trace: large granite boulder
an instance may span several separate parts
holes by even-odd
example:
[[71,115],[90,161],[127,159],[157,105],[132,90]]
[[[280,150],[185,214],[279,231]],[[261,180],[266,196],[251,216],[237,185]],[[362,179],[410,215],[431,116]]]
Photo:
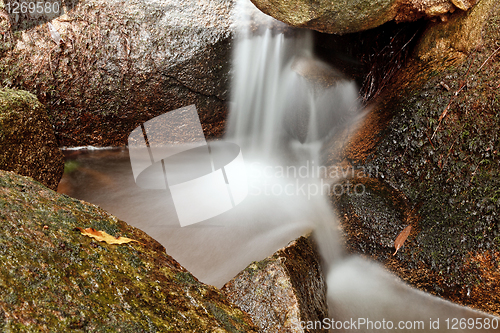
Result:
[[449,14],[459,10],[469,10],[478,0],[358,0],[321,1],[305,0],[251,0],[255,5],[265,13],[292,26],[309,28],[322,32],[340,34],[356,32],[374,28],[392,20],[397,22],[414,21],[422,17],[446,20]]
[[[201,283],[166,253],[161,245],[142,231],[130,226],[96,206],[57,193],[27,178],[10,172],[0,171],[0,286],[0,330],[12,332],[183,332],[257,332],[248,315],[230,303],[218,289]],[[85,236],[76,228],[93,228],[113,236],[127,237],[139,241],[120,245],[113,245]]]
[[64,171],[64,158],[59,148],[44,107],[33,94],[25,91],[8,89],[0,89],[0,169],[15,172],[22,175],[31,177],[41,182],[55,191]]
[[[427,28],[407,63],[393,78],[343,152],[344,167],[362,171],[347,181],[364,189],[357,195],[332,196],[341,214],[348,247],[351,251],[364,253],[384,263],[412,285],[464,305],[468,305],[491,313],[500,314],[500,276],[498,272],[500,240],[500,191],[500,138],[497,130],[500,125],[500,51],[498,46],[500,17],[500,7],[496,0],[482,0],[471,10],[457,15],[445,23],[433,23]],[[394,240],[407,225],[412,225],[412,230],[404,245],[395,256]]]
[[271,256],[259,262],[252,263],[243,271],[225,285],[222,290],[232,302],[238,305],[245,311],[250,314],[255,324],[259,326],[261,332],[271,333],[276,332],[314,332],[305,328],[308,322],[321,321],[328,316],[328,311],[326,299],[326,285],[320,263],[320,257],[315,243],[310,237],[300,237],[300,238],[289,243],[286,247],[279,250]]
[[[47,108],[58,139],[61,145],[125,145],[130,132],[145,121],[165,112],[187,105],[196,104],[206,135],[212,137],[221,135],[227,110],[226,105],[230,65],[231,17],[232,1],[226,0],[208,1],[141,0],[125,1],[86,0],[81,2],[69,1],[71,5],[57,17],[46,23],[46,18],[38,20],[38,24],[26,30],[21,30],[14,24],[15,18],[0,8],[0,35],[4,40],[0,50],[0,82],[3,86],[20,88],[34,93]],[[50,33],[48,23],[56,30]],[[58,34],[62,41],[58,45]]]

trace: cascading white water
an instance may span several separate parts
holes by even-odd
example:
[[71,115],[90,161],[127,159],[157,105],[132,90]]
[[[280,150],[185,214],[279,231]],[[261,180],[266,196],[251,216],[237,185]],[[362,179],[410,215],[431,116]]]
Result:
[[[312,54],[312,42],[308,33],[300,32],[293,38],[261,28],[261,33],[253,36],[248,23],[240,33],[234,56],[234,80],[232,88],[232,105],[227,132],[229,140],[237,142],[242,148],[247,161],[258,161],[268,168],[294,168],[321,164],[320,148],[323,142],[341,128],[352,125],[358,117],[357,92],[354,83],[341,79],[330,85],[320,87],[307,77],[309,71],[334,72],[331,68],[315,59]],[[331,318],[338,324],[331,330],[351,330],[359,332],[388,331],[395,329],[402,323],[404,329],[416,331],[449,331],[446,318],[486,318],[488,315],[443,300],[416,290],[402,283],[394,276],[378,265],[354,256],[346,256],[341,250],[337,232],[337,224],[324,192],[318,191],[313,195],[299,197],[300,204],[285,193],[274,195],[272,199],[283,204],[294,215],[296,209],[301,211],[307,226],[312,225],[328,270],[328,300]],[[320,177],[309,171],[306,179],[300,179],[311,188],[321,188]],[[286,177],[271,177],[267,180],[285,186],[291,183],[291,174]],[[236,10],[251,7],[248,0],[240,0]],[[327,321],[321,326],[313,327],[328,329],[332,321]],[[279,24],[269,18],[260,20],[268,24]],[[276,219],[275,209],[267,218]],[[258,205],[265,201],[261,198],[253,203]],[[260,206],[252,206],[256,210],[261,210]],[[271,227],[267,232],[273,233]]]
[[[228,122],[226,139],[235,141],[246,149],[247,153],[255,154],[262,158],[275,158],[283,148],[298,142],[311,144],[320,142],[339,125],[345,126],[349,120],[354,119],[359,108],[357,104],[357,90],[354,83],[343,79],[339,73],[313,57],[312,52],[312,37],[310,31],[292,30],[282,23],[267,17],[259,21],[271,28],[260,27],[257,33],[253,32],[250,22],[240,28],[233,57],[233,65],[234,77],[231,89],[232,101]],[[314,75],[319,70],[323,70],[323,79],[330,75],[330,79],[336,75],[335,82],[321,85],[310,82],[309,74]],[[286,37],[284,32],[275,32],[280,29],[288,29],[291,36]],[[240,21],[251,22],[247,19],[242,19],[240,14]],[[249,7],[237,6],[237,10]]]
[[306,45],[309,41],[308,36],[301,36],[295,39],[285,38],[283,34],[274,35],[268,28],[261,36],[250,36],[247,32],[240,37],[241,41],[237,42],[233,60],[234,76],[232,90],[232,106],[228,121],[229,125],[227,130],[229,139],[235,140],[248,151],[252,149],[257,151],[259,155],[269,157],[275,154],[283,138],[283,122],[285,107],[282,101],[286,100],[288,90],[286,86],[292,80],[296,80],[296,75],[290,68],[290,62],[293,55],[308,49]]
[[[271,200],[283,203],[293,215],[295,210],[307,213],[301,219],[305,226],[313,225],[318,237],[322,239],[323,255],[330,266],[343,253],[335,230],[337,222],[327,199],[333,180],[321,178],[321,149],[322,145],[341,130],[355,126],[360,117],[357,88],[354,82],[348,80],[332,68],[314,57],[311,31],[294,29],[261,13],[247,0],[238,1],[235,10],[236,21],[240,23],[233,57],[233,80],[231,88],[231,107],[225,139],[240,144],[250,170],[250,188],[255,190],[257,202]],[[268,211],[268,218],[274,220],[278,210]],[[254,206],[254,211],[261,211],[260,207]],[[261,172],[255,169],[256,165],[261,167]],[[306,172],[298,174],[299,169]],[[266,173],[263,169],[272,170]]]

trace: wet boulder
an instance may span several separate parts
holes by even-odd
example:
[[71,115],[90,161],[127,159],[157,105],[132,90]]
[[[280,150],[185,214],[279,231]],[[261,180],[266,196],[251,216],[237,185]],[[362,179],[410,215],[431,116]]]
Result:
[[[112,331],[117,332],[257,332],[248,315],[230,303],[218,289],[201,283],[165,252],[164,247],[140,230],[132,227],[94,205],[59,194],[30,179],[10,172],[0,171],[0,262],[0,327],[3,331],[28,332],[67,332],[71,331],[94,332]],[[133,242],[121,244],[111,244],[86,236],[79,229],[93,228],[97,231],[103,231],[113,237],[129,237]]]
[[350,33],[371,29],[393,20],[400,22],[414,21],[421,18],[446,20],[449,14],[459,10],[464,11],[470,9],[478,0],[382,0],[374,1],[368,0],[358,1],[352,0],[330,1],[292,0],[280,0],[276,1],[266,0],[251,0],[255,5],[265,13],[292,26],[309,28],[322,32],[339,34]]
[[64,165],[64,158],[59,148],[45,108],[33,94],[22,90],[0,89],[0,169],[15,172],[22,175],[31,177],[52,189],[56,190],[63,173]]
[[[349,249],[354,252],[361,252],[384,263],[406,281],[423,290],[490,313],[500,314],[499,262],[500,234],[499,201],[500,139],[498,132],[500,103],[500,59],[498,46],[500,17],[500,8],[496,0],[482,0],[473,9],[455,16],[445,23],[432,23],[427,27],[405,66],[395,75],[375,102],[358,131],[349,141],[342,155],[344,162],[352,168],[365,170],[366,174],[350,181],[364,186],[365,191],[359,195],[342,195],[334,200],[343,218],[342,223]],[[412,230],[402,248],[395,255],[394,240],[407,225],[412,225]]]
[[72,2],[70,7],[62,6],[58,16],[49,21],[40,19],[37,24],[22,30],[19,22],[25,18],[6,13],[0,16],[0,30],[4,40],[0,53],[0,81],[3,86],[20,88],[32,92],[47,107],[51,121],[60,144],[65,146],[84,145],[125,145],[130,132],[145,121],[171,110],[196,103],[206,136],[213,137],[221,135],[227,110],[226,105],[229,75],[230,43],[232,38],[231,17],[232,2],[223,0],[211,1],[146,1],[142,0],[122,1],[85,0]]
[[328,313],[326,298],[326,285],[320,264],[320,258],[315,243],[310,237],[301,237],[289,243],[286,247],[279,250],[271,256],[259,262],[255,262],[250,265],[222,288],[229,300],[241,307],[241,309],[250,314],[255,324],[259,326],[261,332],[314,332],[301,327],[305,327],[307,321],[320,321],[327,317]]

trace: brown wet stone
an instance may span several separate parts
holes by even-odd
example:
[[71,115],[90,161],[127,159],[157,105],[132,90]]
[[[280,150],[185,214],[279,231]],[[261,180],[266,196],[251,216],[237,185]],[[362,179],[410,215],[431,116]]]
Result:
[[260,328],[260,332],[314,332],[300,328],[300,321],[312,321],[323,320],[328,314],[326,299],[326,286],[320,264],[320,258],[314,241],[309,236],[299,238],[291,242],[284,248],[279,250],[273,255],[259,262],[255,262],[250,265],[222,288],[228,299],[239,306],[245,311],[250,314],[253,320]]
[[[345,164],[368,170],[377,170],[376,175],[356,180],[366,186],[367,193],[364,197],[346,196],[333,200],[339,211],[348,249],[368,256],[382,262],[404,280],[425,291],[477,309],[498,315],[500,310],[498,294],[498,255],[500,228],[498,216],[499,160],[500,142],[498,138],[498,121],[500,76],[498,50],[499,7],[496,1],[483,0],[466,13],[458,11],[446,22],[430,23],[405,66],[396,74],[373,104],[359,131],[351,137],[341,156]],[[404,245],[395,256],[391,255],[393,243],[399,232],[407,225],[412,225],[412,231]]]
[[3,86],[27,90],[36,95],[46,107],[57,138],[61,146],[124,146],[130,132],[142,123],[163,113],[193,104],[197,107],[205,135],[210,138],[221,137],[226,119],[232,35],[231,20],[232,2],[223,0],[211,1],[177,1],[171,0],[158,2],[90,0],[72,3],[65,14],[51,21],[65,42],[57,46],[49,33],[46,21],[39,20],[20,31],[4,22],[0,15],[0,32],[5,38],[0,50],[0,80]]

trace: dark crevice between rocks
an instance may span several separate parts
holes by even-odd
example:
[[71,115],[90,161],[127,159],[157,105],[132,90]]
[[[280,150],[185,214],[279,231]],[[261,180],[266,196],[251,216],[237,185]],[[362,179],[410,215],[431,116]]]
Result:
[[337,35],[314,32],[314,38],[315,52],[319,58],[335,67],[349,77],[355,80],[359,88],[362,102],[366,104],[375,99],[383,90],[397,71],[404,67],[409,56],[412,52],[427,24],[424,20],[414,22],[398,24],[392,21],[373,29],[356,33],[341,35]]

